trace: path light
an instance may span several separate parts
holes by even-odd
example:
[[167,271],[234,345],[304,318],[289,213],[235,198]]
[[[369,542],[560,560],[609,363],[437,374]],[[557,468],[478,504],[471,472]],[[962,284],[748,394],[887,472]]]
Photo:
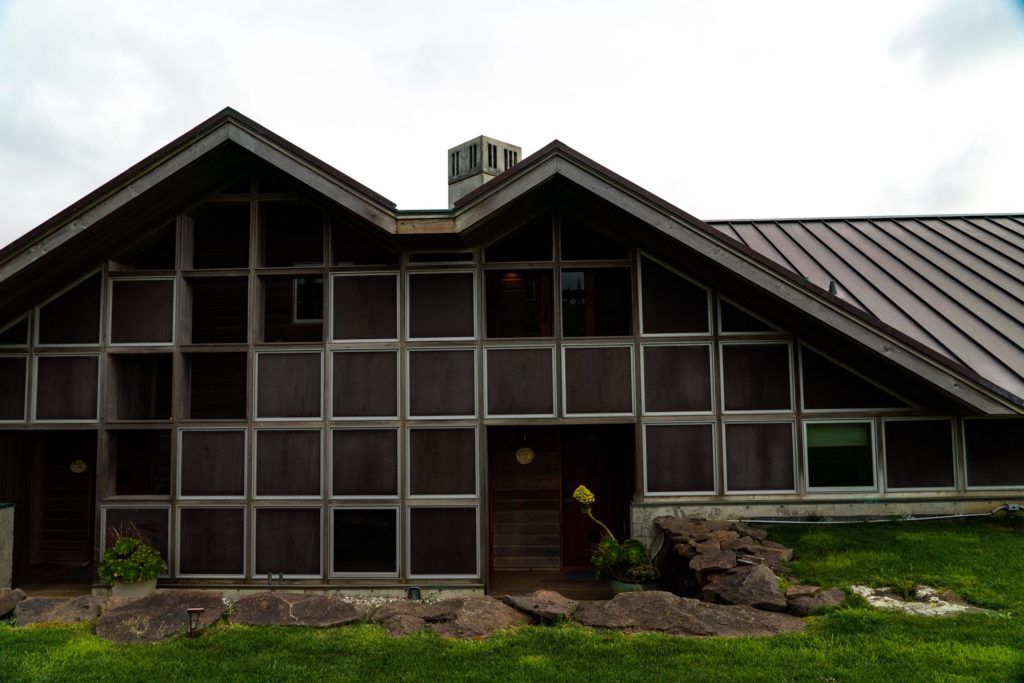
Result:
[[188,634],[190,638],[197,637],[199,632],[198,630],[200,618],[205,609],[201,607],[191,607],[186,609],[189,622],[189,629]]

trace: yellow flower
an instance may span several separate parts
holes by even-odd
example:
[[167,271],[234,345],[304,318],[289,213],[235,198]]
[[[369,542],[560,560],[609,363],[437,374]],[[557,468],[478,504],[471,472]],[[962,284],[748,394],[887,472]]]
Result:
[[591,506],[596,500],[594,494],[583,485],[581,485],[574,491],[573,498],[583,506]]

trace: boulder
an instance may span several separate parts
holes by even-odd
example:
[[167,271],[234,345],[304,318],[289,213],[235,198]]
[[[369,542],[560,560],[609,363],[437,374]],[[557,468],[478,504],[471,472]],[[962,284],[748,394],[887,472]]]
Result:
[[805,625],[798,618],[787,615],[760,611],[749,607],[710,604],[660,591],[621,593],[611,600],[582,603],[574,615],[574,620],[587,626],[631,632],[652,631],[678,636],[762,636],[801,631]]
[[27,596],[21,589],[0,588],[0,618],[4,617],[13,611],[21,601],[25,600]]
[[199,628],[205,628],[217,621],[228,607],[219,593],[195,590],[159,589],[148,596],[103,612],[97,621],[96,634],[103,638],[117,642],[154,642],[185,634],[189,629],[189,620],[185,608],[202,607],[205,611],[200,615]]
[[430,603],[407,601],[398,601],[381,606],[370,615],[370,621],[379,624],[391,635],[407,635],[428,627],[436,633],[447,638],[480,638],[492,635],[497,630],[512,628],[529,623],[529,617],[496,599],[486,596],[475,596],[466,598],[457,598]]
[[528,594],[512,596],[508,594],[502,598],[505,603],[519,610],[533,615],[547,621],[554,621],[571,617],[578,607],[578,603],[574,600],[569,599],[554,591],[544,590],[538,590]]
[[787,608],[787,600],[779,588],[780,580],[768,567],[761,565],[749,567],[737,567],[704,588],[705,599],[736,605],[747,605],[761,610],[782,611]]
[[787,598],[808,595],[812,595],[821,591],[822,590],[820,586],[799,584],[790,586],[786,589],[785,594]]
[[740,522],[733,523],[732,529],[740,535],[746,536],[756,540],[763,540],[767,539],[768,534],[767,530],[754,527],[748,525]]
[[95,621],[100,615],[105,599],[89,595],[73,598],[29,598],[19,603],[15,610],[16,626],[25,626],[44,623],[53,623],[70,624]]
[[819,589],[815,592],[809,593],[802,593],[790,596],[787,594],[788,611],[792,614],[801,617],[809,616],[818,610],[837,606],[842,604],[845,600],[845,593],[839,588],[824,590]]
[[362,616],[360,612],[353,604],[321,594],[303,594],[272,592],[266,592],[243,597],[236,602],[230,616],[231,623],[250,625],[264,625],[328,627],[344,625],[359,620]]
[[698,572],[717,571],[722,571],[730,569],[736,566],[737,562],[737,556],[735,552],[731,550],[711,550],[705,553],[700,554],[690,560],[689,567],[693,570]]

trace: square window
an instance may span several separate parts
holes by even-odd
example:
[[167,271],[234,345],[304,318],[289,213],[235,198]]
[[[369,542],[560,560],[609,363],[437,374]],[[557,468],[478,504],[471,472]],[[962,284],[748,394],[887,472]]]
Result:
[[486,276],[487,318],[487,334],[489,338],[552,337],[553,298],[553,276],[551,270],[518,270],[514,271],[487,271]]
[[398,571],[398,508],[353,508],[337,508],[332,511],[333,519],[332,533],[333,541],[331,573],[341,575],[396,575]]
[[332,413],[335,418],[359,418],[398,417],[398,351],[355,351],[350,352],[335,352],[332,356],[333,368]]
[[711,424],[685,424],[646,425],[645,430],[645,460],[646,490],[650,493],[715,493],[714,428]]
[[37,342],[42,345],[93,345],[99,343],[99,328],[101,300],[101,275],[96,273],[39,307],[37,318]]
[[333,430],[332,469],[332,495],[350,497],[398,496],[398,433],[396,429],[365,430],[359,429]]
[[419,417],[471,417],[476,415],[476,387],[475,350],[471,349],[453,350],[410,350],[408,354],[409,400],[409,415]]
[[247,355],[244,351],[231,353],[194,353],[185,355],[189,387],[189,418],[194,420],[199,419],[246,419],[246,407]]
[[193,269],[218,269],[247,268],[249,264],[250,222],[250,202],[238,202],[227,204],[212,204],[201,207],[192,213],[192,240],[193,244],[192,265]]
[[561,270],[562,304],[562,332],[565,337],[611,336],[630,336],[632,332],[632,315],[631,274],[629,268],[597,268],[582,270]]
[[641,257],[640,261],[641,267],[641,282],[643,333],[648,335],[655,334],[710,334],[709,297],[707,290],[653,260]]
[[188,430],[180,432],[179,473],[179,495],[183,497],[242,497],[245,493],[246,432],[239,430],[226,430]]
[[487,374],[487,415],[520,415],[553,416],[555,411],[553,368],[554,361],[553,348],[488,348],[486,352]]
[[409,429],[409,494],[415,496],[471,496],[476,494],[477,484],[476,462],[477,438],[475,428],[460,429]]
[[746,411],[792,411],[790,372],[790,350],[788,344],[722,344],[721,349],[724,410],[733,412]]
[[319,276],[303,276],[267,277],[260,278],[263,294],[263,342],[318,342],[323,340],[323,278]]
[[63,420],[94,421],[98,418],[98,397],[97,392],[99,360],[98,356],[83,356],[41,355],[36,357],[36,395],[35,420]]
[[269,574],[299,577],[321,577],[321,510],[317,508],[256,508],[255,513],[255,548],[254,577],[264,577]]
[[248,279],[244,277],[210,277],[208,278],[189,278],[187,281],[192,294],[191,303],[191,321],[190,340],[192,344],[236,343],[245,344],[248,340]]
[[256,479],[255,492],[257,497],[319,497],[321,493],[321,430],[296,430],[256,430]]
[[824,423],[806,423],[805,442],[809,488],[853,489],[858,488],[875,488],[875,469],[872,427],[870,422],[846,422]]
[[257,418],[285,419],[290,418],[320,418],[322,405],[321,389],[322,379],[322,354],[317,353],[257,353]]
[[398,275],[390,273],[375,275],[335,275],[332,281],[333,293],[332,307],[333,313],[333,339],[340,341],[367,340],[398,340],[397,305]]
[[264,240],[263,249],[263,264],[268,267],[284,267],[308,265],[322,265],[324,249],[324,214],[317,207],[287,203],[261,202],[260,207]]
[[564,410],[567,415],[612,414],[632,414],[634,410],[633,395],[633,360],[631,347],[563,347],[564,397]]
[[245,509],[241,507],[205,507],[178,508],[178,576],[244,577],[245,536],[246,532]]
[[968,487],[978,487],[1007,488],[1024,486],[1024,457],[1021,457],[1021,445],[1024,441],[1024,418],[1007,418],[1005,419],[978,419],[964,420],[967,482]]
[[796,487],[794,468],[794,423],[789,422],[773,423],[725,423],[726,462],[726,482],[728,491],[794,491]]
[[423,576],[474,577],[478,575],[477,524],[477,509],[473,507],[418,507],[409,509],[410,576]]
[[685,345],[675,346],[655,345],[643,347],[644,399],[644,409],[646,413],[688,413],[701,412],[708,413],[712,411],[711,368],[710,345]]
[[470,272],[409,273],[408,280],[409,301],[408,306],[409,337],[418,339],[443,338],[475,338],[474,274]]
[[114,471],[115,495],[170,495],[171,430],[116,430],[108,431],[108,443],[109,455]]
[[112,344],[139,344],[172,343],[174,339],[174,279],[147,280],[127,279],[126,280],[114,279],[110,281],[111,295],[111,311],[110,336]]
[[172,418],[172,374],[173,358],[171,353],[153,354],[109,354],[110,381],[107,392],[113,419],[130,421],[155,420],[166,420]]

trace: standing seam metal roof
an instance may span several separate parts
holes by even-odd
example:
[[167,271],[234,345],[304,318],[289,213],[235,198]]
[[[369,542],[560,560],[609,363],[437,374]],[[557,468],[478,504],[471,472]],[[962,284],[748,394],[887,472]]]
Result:
[[1024,396],[1024,214],[1001,214],[993,215],[919,216],[709,221],[709,225],[823,289],[833,291],[841,299],[1018,396]]

